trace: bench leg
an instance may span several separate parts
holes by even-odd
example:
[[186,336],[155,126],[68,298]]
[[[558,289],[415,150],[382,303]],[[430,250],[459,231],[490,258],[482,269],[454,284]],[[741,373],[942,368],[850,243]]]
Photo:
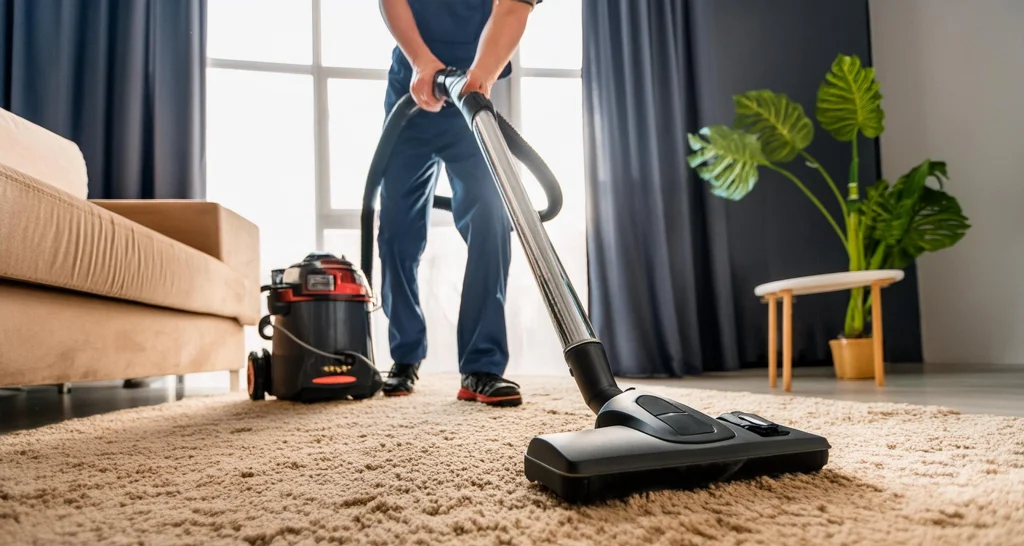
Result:
[[871,285],[872,327],[873,350],[874,364],[874,371],[876,386],[883,387],[885,383],[884,370],[884,360],[882,316],[881,284],[877,282]]
[[767,297],[768,305],[768,345],[769,379],[770,388],[775,388],[777,385],[777,334],[777,298],[773,295]]
[[792,368],[792,305],[793,295],[791,291],[785,291],[783,294],[783,387],[786,392],[791,391]]

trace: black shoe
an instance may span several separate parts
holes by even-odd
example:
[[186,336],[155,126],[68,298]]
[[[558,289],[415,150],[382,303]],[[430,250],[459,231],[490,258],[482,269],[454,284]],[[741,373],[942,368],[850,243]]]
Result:
[[459,400],[480,402],[494,406],[518,406],[522,403],[522,399],[518,384],[493,374],[480,373],[462,375],[461,388],[457,396]]
[[412,393],[415,380],[418,379],[418,371],[420,363],[409,364],[405,363],[395,363],[387,375],[382,391],[385,396],[398,396],[407,395]]

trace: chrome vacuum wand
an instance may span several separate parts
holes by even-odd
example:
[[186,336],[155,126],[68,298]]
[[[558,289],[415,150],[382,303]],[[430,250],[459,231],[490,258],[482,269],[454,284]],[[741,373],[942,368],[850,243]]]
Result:
[[603,346],[597,337],[585,311],[529,197],[515,164],[513,155],[495,115],[493,103],[477,92],[462,94],[466,79],[464,72],[448,68],[435,76],[435,94],[438,98],[451,100],[462,112],[473,131],[487,162],[523,248],[562,345],[565,359],[588,406],[596,414],[611,399],[622,392],[616,384]]

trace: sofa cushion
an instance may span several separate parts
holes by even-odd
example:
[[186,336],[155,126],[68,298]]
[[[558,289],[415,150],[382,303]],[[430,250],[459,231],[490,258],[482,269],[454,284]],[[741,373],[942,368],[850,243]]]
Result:
[[63,190],[75,196],[83,199],[87,197],[88,189],[88,178],[86,164],[82,152],[75,143],[6,110],[0,108],[0,164],[6,165]]
[[93,203],[133,222],[151,229],[205,253],[223,262],[245,278],[249,284],[248,292],[251,296],[248,301],[252,321],[244,324],[256,325],[260,316],[262,300],[260,289],[262,277],[260,259],[260,235],[258,226],[247,219],[217,203],[202,200],[146,199],[120,199],[116,200],[88,200]]
[[250,325],[253,321],[252,286],[245,278],[226,264],[200,251],[4,165],[0,165],[0,277],[4,278],[184,311],[229,317]]
[[0,387],[133,378],[239,369],[245,365],[245,329],[234,319],[173,310],[0,280]]

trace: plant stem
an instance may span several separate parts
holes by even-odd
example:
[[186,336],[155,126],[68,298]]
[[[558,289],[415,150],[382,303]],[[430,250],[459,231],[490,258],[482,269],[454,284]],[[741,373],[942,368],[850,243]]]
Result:
[[801,150],[800,153],[806,159],[820,172],[833,191],[840,205],[844,218],[848,213],[847,206],[845,200],[834,181],[828,173],[823,167],[815,158],[805,151]]
[[[856,131],[852,140],[852,155],[847,188],[851,211],[847,216],[847,229],[849,238],[848,251],[850,261],[849,270],[854,271],[863,270],[865,265],[863,229],[861,223],[862,215],[858,179],[859,170],[858,139],[859,135]],[[865,312],[863,300],[864,288],[853,288],[851,292],[844,331],[847,337],[859,337],[863,334]]]
[[886,256],[887,244],[884,242],[880,242],[874,253],[870,262],[869,269],[878,269],[882,268]]
[[849,186],[857,187],[859,193],[859,167],[858,144],[859,133],[855,133],[852,142],[852,158],[849,176]]
[[846,249],[847,247],[847,239],[833,217],[827,210],[817,197],[815,197],[803,183],[791,173],[783,168],[777,167],[772,164],[768,163],[763,165],[780,173],[788,178],[797,185],[825,216],[836,232]]

